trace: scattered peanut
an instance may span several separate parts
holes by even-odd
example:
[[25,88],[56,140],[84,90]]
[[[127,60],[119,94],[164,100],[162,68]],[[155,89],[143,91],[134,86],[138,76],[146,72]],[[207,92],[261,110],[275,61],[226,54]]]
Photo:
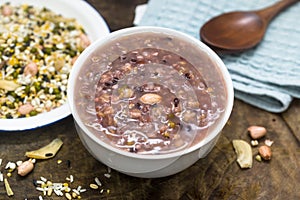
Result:
[[252,139],[257,139],[261,138],[266,135],[267,131],[265,127],[259,126],[251,126],[249,127],[248,127],[247,131],[248,131]]
[[18,174],[21,176],[25,176],[33,170],[34,166],[33,162],[30,160],[28,160],[24,162],[18,166],[17,171],[18,169]]
[[270,160],[271,158],[271,153],[272,155],[271,150],[272,149],[268,146],[264,145],[258,148],[260,149],[258,150],[261,157],[265,160]]

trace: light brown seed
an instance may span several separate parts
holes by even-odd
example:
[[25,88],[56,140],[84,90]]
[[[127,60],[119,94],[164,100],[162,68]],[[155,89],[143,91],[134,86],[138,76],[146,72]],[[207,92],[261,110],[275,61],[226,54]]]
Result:
[[51,187],[50,186],[47,192],[47,196],[51,196],[53,191],[53,188]]
[[66,198],[69,200],[73,199],[72,198],[71,194],[69,193],[65,193]]
[[99,188],[98,185],[92,183],[91,185],[90,183],[90,188],[94,189],[98,189]]
[[271,150],[272,149],[268,146],[264,145],[260,147],[259,148],[259,153],[261,157],[265,160],[270,160],[272,155]]
[[142,115],[141,111],[137,109],[133,109],[131,110],[130,111],[130,116],[135,119],[137,119],[141,117]]
[[152,93],[147,93],[140,97],[140,101],[145,104],[153,105],[160,102],[162,98],[160,95]]
[[247,129],[252,139],[257,139],[261,138],[266,135],[267,131],[265,127],[259,126],[249,126],[251,127],[247,127],[249,128]]

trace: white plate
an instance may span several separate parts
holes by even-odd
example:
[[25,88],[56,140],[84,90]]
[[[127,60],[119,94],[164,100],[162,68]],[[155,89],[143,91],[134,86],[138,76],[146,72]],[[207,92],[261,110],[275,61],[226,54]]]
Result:
[[[84,28],[89,38],[92,42],[99,38],[103,37],[109,33],[109,29],[106,23],[96,10],[83,0],[51,0],[53,1],[45,0],[0,0],[0,5],[9,2],[13,5],[17,5],[24,4],[32,5],[38,7],[45,7],[51,10],[56,13],[62,14],[62,16],[75,18]],[[71,112],[68,103],[61,106],[46,113],[39,114],[39,115],[27,118],[9,119],[0,119],[0,130],[7,130],[11,131],[16,130],[23,130],[35,128],[49,124],[57,121],[66,117],[71,114]]]

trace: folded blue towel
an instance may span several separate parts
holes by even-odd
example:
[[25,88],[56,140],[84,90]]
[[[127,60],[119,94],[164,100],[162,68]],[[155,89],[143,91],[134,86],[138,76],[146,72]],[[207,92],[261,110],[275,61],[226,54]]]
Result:
[[[277,113],[285,111],[290,104],[293,98],[300,98],[300,25],[298,21],[300,18],[300,3],[297,3],[282,12],[272,21],[262,42],[255,48],[237,55],[227,55],[221,57],[230,72],[235,91],[235,97],[255,106],[268,111]],[[147,8],[138,25],[159,26],[175,29],[191,35],[199,39],[199,28],[207,21],[211,18],[225,12],[240,10],[256,10],[270,5],[276,2],[276,0],[255,0],[247,1],[239,0],[231,1],[225,0],[211,1],[189,0],[149,0]]]

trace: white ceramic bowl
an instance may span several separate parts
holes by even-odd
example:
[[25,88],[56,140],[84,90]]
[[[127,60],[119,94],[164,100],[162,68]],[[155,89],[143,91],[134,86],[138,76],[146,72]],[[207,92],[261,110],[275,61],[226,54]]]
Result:
[[[52,1],[44,0],[0,0],[0,5],[4,4],[8,2],[12,5],[20,5],[25,4],[32,5],[36,7],[45,7],[56,13],[60,14],[65,17],[75,18],[80,24],[82,24],[90,40],[94,41],[110,33],[107,25],[103,18],[99,14],[96,10],[83,0],[76,0],[72,1],[68,0],[56,0]],[[57,108],[45,113],[39,114],[39,115],[27,118],[9,119],[0,119],[0,130],[21,130],[30,129],[46,125],[62,119],[71,114],[68,103],[65,104]]]
[[[106,37],[96,41],[85,50],[76,61],[73,68],[69,79],[68,98],[75,121],[77,131],[84,145],[93,156],[100,161],[113,169],[132,176],[148,178],[162,177],[174,174],[183,170],[190,166],[198,160],[205,157],[209,153],[216,143],[220,133],[230,115],[233,104],[233,88],[231,79],[226,67],[218,56],[209,48],[203,43],[192,37],[177,31],[165,28],[153,27],[134,27],[117,31],[110,34]],[[95,71],[95,67],[91,67],[91,72],[85,63],[89,57],[97,58],[97,54],[95,50],[104,46],[115,39],[122,36],[131,37],[136,37],[135,34],[142,32],[168,36],[176,38],[177,37],[192,45],[191,51],[195,48],[199,49],[204,55],[203,62],[212,62],[216,64],[216,69],[222,78],[226,92],[225,96],[221,101],[226,102],[223,106],[222,111],[212,128],[208,128],[208,133],[204,139],[193,145],[191,145],[185,149],[165,154],[145,155],[137,153],[133,153],[119,149],[104,141],[102,136],[97,135],[90,126],[87,126],[88,121],[95,118],[95,112],[93,106],[90,107],[89,113],[82,113],[79,108],[81,105],[76,97],[80,89],[76,85],[79,81],[84,83],[83,75],[81,71],[82,69],[86,70],[91,75],[90,79],[94,79],[94,83],[98,83],[99,75],[103,72]],[[87,98],[94,98],[95,92],[93,89],[84,94],[90,96]],[[116,59],[120,55],[116,55],[112,60]]]

